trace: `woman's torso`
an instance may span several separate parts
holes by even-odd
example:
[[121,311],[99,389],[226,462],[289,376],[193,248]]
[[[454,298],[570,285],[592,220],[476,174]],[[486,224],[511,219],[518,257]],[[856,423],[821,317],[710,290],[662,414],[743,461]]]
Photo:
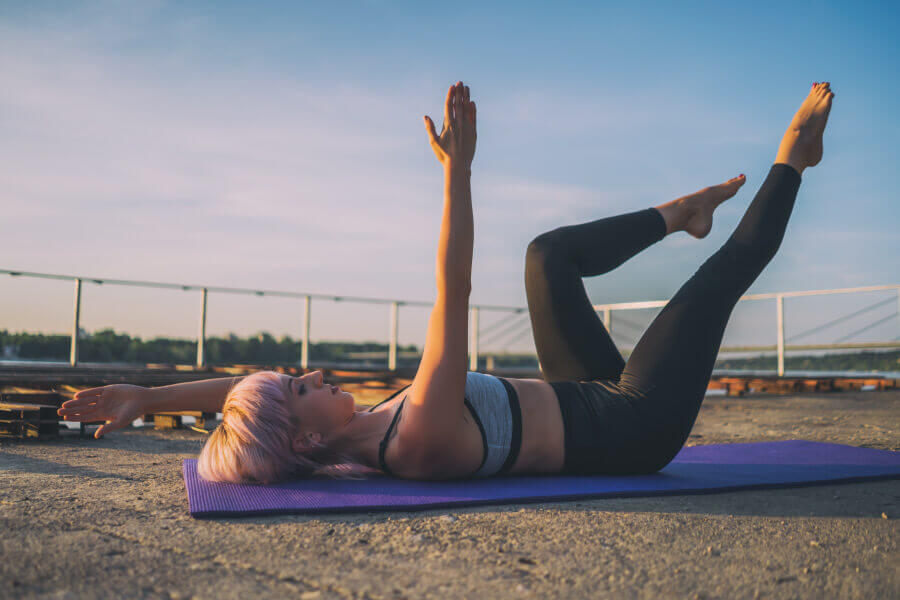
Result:
[[[507,473],[515,474],[560,472],[564,459],[564,439],[562,419],[556,395],[552,387],[543,380],[505,378],[517,394],[521,415],[521,443],[518,449],[518,454]],[[436,478],[466,477],[475,474],[484,461],[486,455],[485,442],[478,416],[465,407],[454,426],[456,430],[450,438],[454,440],[452,448],[448,448],[448,456],[453,458],[441,466],[441,472],[431,474]],[[390,442],[396,437],[396,430],[404,425],[402,412],[384,448],[384,460],[392,472],[404,476],[403,454],[398,444]],[[396,412],[409,393],[408,389],[375,409]]]

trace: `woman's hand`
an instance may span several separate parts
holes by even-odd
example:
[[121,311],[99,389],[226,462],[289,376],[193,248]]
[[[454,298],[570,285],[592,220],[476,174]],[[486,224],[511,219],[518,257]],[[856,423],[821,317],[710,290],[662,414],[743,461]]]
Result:
[[439,160],[445,169],[469,169],[474,155],[477,136],[476,131],[476,104],[469,99],[469,88],[460,82],[449,88],[445,106],[443,127],[439,136],[436,132],[435,126],[430,117],[424,116],[425,125],[430,139],[431,146]]
[[80,422],[106,421],[95,432],[95,438],[100,438],[105,434],[128,425],[148,412],[150,390],[143,387],[126,384],[116,384],[79,391],[71,400],[64,402],[57,413],[66,420]]

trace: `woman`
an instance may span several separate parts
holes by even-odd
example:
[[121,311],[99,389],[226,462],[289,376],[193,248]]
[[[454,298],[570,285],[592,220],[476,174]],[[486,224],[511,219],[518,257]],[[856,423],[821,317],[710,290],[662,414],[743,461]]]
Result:
[[448,90],[442,132],[438,134],[430,118],[424,118],[431,146],[444,170],[444,204],[437,259],[437,298],[431,314],[423,356],[413,384],[369,411],[358,410],[351,395],[325,383],[319,371],[296,377],[264,371],[239,380],[219,379],[148,389],[120,384],[82,391],[59,409],[64,418],[79,421],[107,421],[97,432],[98,437],[146,413],[169,410],[222,411],[224,420],[207,441],[199,461],[200,474],[211,480],[268,482],[314,472],[341,476],[377,469],[405,478],[430,479],[533,473],[641,474],[661,470],[681,449],[698,414],[727,321],[736,302],[774,256],[783,237],[804,169],[817,164],[822,157],[822,136],[834,95],[827,82],[814,84],[784,135],[768,176],[729,240],[697,270],[658,314],[625,363],[589,302],[581,279],[612,270],[648,246],[679,230],[702,239],[711,229],[713,210],[746,183],[743,175],[657,207],[549,231],[533,240],[527,250],[525,281],[534,337],[545,380],[505,379],[466,371],[467,339],[473,241],[470,170],[476,142],[476,107],[461,81]]

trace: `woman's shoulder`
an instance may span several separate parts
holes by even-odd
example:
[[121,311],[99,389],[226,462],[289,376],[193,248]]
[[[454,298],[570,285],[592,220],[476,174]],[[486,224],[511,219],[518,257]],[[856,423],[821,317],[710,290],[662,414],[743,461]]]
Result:
[[[455,423],[443,423],[441,436],[437,436],[418,430],[416,419],[410,419],[405,409],[409,403],[409,389],[388,398],[394,402],[385,403],[383,410],[395,410],[381,444],[380,452],[382,467],[392,475],[409,479],[443,479],[464,476],[471,472],[481,459],[482,449],[482,440],[480,432],[470,427],[471,423],[460,412],[460,419]],[[439,440],[454,440],[451,444],[437,442]]]

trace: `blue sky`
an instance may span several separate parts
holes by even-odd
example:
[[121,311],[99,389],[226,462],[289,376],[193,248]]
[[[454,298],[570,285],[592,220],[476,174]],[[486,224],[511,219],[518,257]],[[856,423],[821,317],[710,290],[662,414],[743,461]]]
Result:
[[[896,170],[900,157],[898,4],[885,2],[747,3],[411,3],[370,1],[341,3],[0,2],[0,180],[5,216],[0,222],[4,268],[95,276],[428,300],[434,297],[434,255],[441,208],[441,173],[427,145],[421,115],[439,116],[446,87],[459,78],[468,83],[479,106],[479,144],[472,172],[476,233],[472,302],[525,305],[522,271],[526,242],[546,229],[662,203],[744,172],[748,185],[719,210],[712,234],[700,242],[682,233],[668,238],[612,273],[586,282],[595,303],[668,298],[730,234],[772,163],[781,134],[814,80],[829,80],[836,93],[821,165],[806,172],[784,245],[750,291],[796,290],[898,283],[900,247]],[[198,300],[184,293],[119,290],[107,287],[85,289],[84,325],[88,328],[113,327],[141,335],[194,336]],[[71,299],[70,285],[1,278],[0,329],[68,331]],[[210,300],[210,332],[298,334],[300,308],[288,301],[213,296]],[[385,309],[320,305],[314,338],[385,338]],[[420,343],[427,312],[408,309],[401,318],[401,341]]]

